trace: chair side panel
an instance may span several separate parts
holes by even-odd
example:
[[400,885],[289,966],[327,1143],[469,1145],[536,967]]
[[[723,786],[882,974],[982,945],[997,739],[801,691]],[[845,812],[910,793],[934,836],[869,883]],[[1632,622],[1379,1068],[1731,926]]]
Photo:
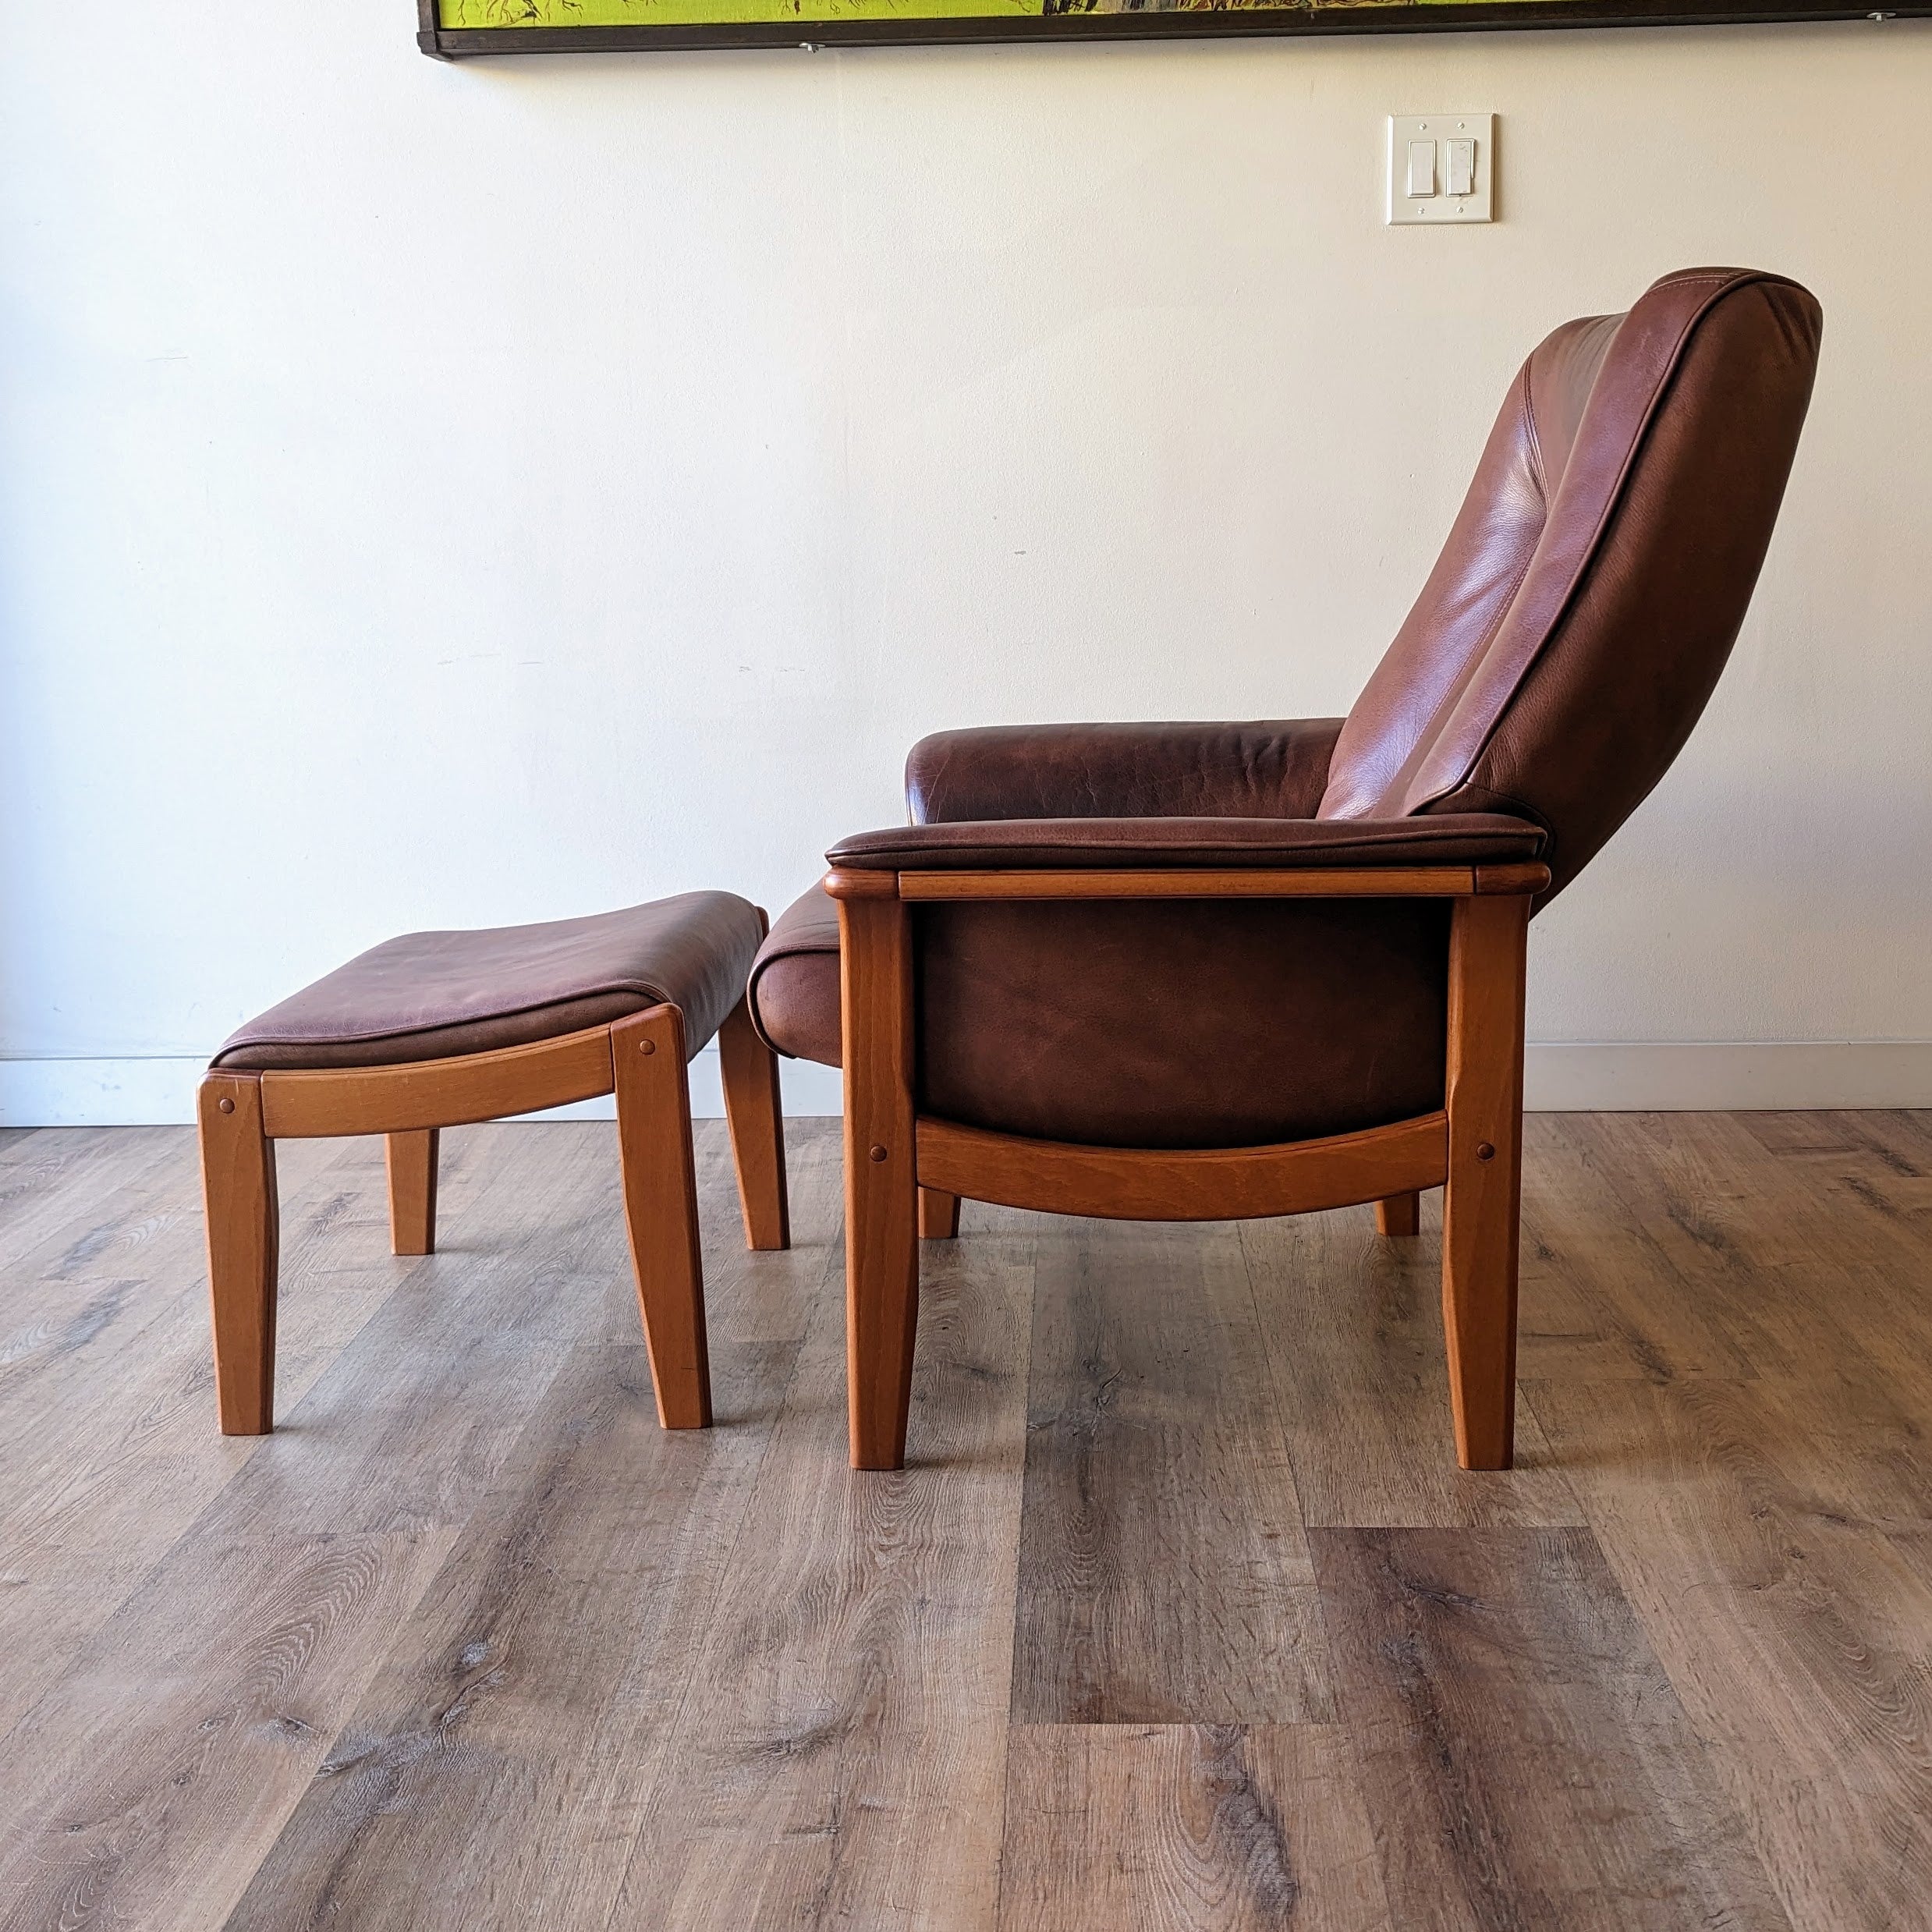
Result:
[[1095,1146],[1170,1149],[1255,1146],[1354,1131],[1430,1112],[1443,1105],[1448,907],[1446,901],[1324,901],[986,903],[922,906],[915,913],[920,1111],[991,1131]]

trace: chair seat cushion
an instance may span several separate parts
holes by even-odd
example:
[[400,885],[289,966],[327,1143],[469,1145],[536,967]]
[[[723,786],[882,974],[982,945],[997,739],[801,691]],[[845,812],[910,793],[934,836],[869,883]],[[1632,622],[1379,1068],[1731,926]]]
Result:
[[223,1044],[212,1064],[241,1069],[316,1069],[381,1065],[451,1058],[530,1044],[612,1022],[662,1002],[677,1005],[683,1014],[687,1050],[694,1054],[712,1037],[740,998],[761,937],[761,915],[750,902],[728,893],[701,891],[597,916],[504,928],[408,934],[374,947],[246,1024]]
[[821,885],[806,892],[779,917],[756,958],[749,990],[752,1019],[767,1044],[782,1055],[835,1067],[842,1064],[842,1011],[838,920],[836,905]]

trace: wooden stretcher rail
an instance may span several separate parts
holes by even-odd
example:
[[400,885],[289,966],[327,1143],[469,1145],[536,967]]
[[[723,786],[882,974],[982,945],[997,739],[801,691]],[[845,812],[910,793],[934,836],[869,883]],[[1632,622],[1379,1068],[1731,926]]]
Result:
[[930,1117],[919,1118],[915,1133],[919,1185],[974,1200],[1037,1211],[1140,1220],[1195,1221],[1268,1218],[1352,1205],[1441,1186],[1448,1170],[1447,1115],[1439,1111],[1363,1132],[1273,1147],[1182,1151],[1113,1149],[1034,1140],[998,1134]]

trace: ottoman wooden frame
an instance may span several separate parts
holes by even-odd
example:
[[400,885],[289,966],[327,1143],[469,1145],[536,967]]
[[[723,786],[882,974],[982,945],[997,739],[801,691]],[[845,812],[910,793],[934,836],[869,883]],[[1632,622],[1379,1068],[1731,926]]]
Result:
[[[439,1130],[615,1094],[626,1219],[660,1420],[668,1429],[707,1427],[711,1416],[683,1015],[675,1005],[659,1004],[613,1023],[502,1050],[402,1064],[324,1070],[211,1069],[200,1083],[198,1112],[206,1200],[219,1422],[224,1434],[262,1434],[272,1430],[278,1235],[275,1145],[277,1140],[385,1134],[394,1251],[402,1256],[434,1252]],[[757,1035],[741,999],[718,1033],[726,1109],[748,1243],[755,1250],[789,1246],[789,1214],[777,1060]]]

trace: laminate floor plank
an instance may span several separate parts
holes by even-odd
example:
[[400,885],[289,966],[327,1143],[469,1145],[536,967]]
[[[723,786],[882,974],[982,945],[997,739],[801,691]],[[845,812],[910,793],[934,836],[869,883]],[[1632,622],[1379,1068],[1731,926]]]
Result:
[[0,1848],[0,1927],[5,1932],[80,1932],[87,1927],[129,1926],[198,1932],[222,1923],[308,1782],[400,1617],[431,1576],[449,1540],[447,1532],[381,1537],[186,1537],[88,1643],[83,1654],[0,1747],[0,1811],[9,1821]]
[[[1932,1174],[1932,1125],[1924,1113],[1906,1110],[1874,1110],[1863,1111],[1762,1112],[1729,1117],[1747,1140],[1783,1162],[1817,1165],[1830,1173],[1847,1160],[1856,1165],[1869,1161],[1905,1183],[1922,1182]],[[1906,1207],[1913,1212],[1923,1203],[1920,1189],[1908,1186]]]
[[18,1132],[0,1159],[0,1264],[23,1297],[51,1272],[44,1260],[29,1258],[60,1228],[69,1229],[68,1242],[77,1246],[94,1238],[101,1223],[161,1175],[158,1193],[170,1202],[181,1198],[183,1172],[198,1170],[193,1140],[174,1128],[100,1129],[49,1129]]
[[[2,1736],[255,1452],[255,1440],[217,1436],[200,1218],[175,1201],[157,1215],[147,1239],[96,1253],[77,1289],[87,1296],[87,1315],[37,1346],[20,1349],[0,1376],[0,1454],[10,1480],[0,1490],[0,1733]],[[316,1378],[385,1296],[388,1285],[309,1292],[312,1258],[330,1244],[337,1196],[334,1162],[299,1162],[284,1204],[287,1274],[293,1285],[281,1335],[282,1386],[292,1399]],[[83,1266],[68,1256],[60,1264],[69,1274]]]
[[1439,1210],[1425,1196],[1425,1233],[1400,1240],[1378,1237],[1367,1208],[1243,1224],[1239,1235],[1306,1522],[1310,1526],[1430,1526],[1579,1523],[1581,1512],[1530,1411],[1518,1401],[1515,1468],[1507,1473],[1469,1473],[1455,1467],[1441,1313]]
[[1562,1318],[1554,1324],[1526,1319],[1519,1365],[1524,1377],[1663,1380],[1691,1374],[1746,1378],[1757,1371],[1735,1328],[1723,1320],[1703,1286],[1711,1258],[1704,1250],[1668,1242],[1668,1207],[1646,1175],[1632,1190],[1602,1136],[1608,1115],[1551,1115],[1526,1117],[1521,1277],[1525,1309],[1560,1306]]
[[[1932,1275],[1932,1132],[1920,1114],[1895,1111],[1821,1116],[1818,1130],[1841,1136],[1843,1149],[1814,1154],[1779,1154],[1776,1182],[1781,1193],[1798,1197],[1785,1208],[1801,1243],[1808,1300],[1837,1322],[1840,1345],[1849,1335],[1856,1352],[1835,1345],[1832,1358],[1845,1370],[1861,1356],[1872,1365],[1872,1379],[1901,1391],[1924,1426],[1932,1427],[1932,1390],[1913,1370],[1932,1349],[1932,1299],[1923,1290]],[[1757,1155],[1764,1133],[1810,1117],[1746,1115],[1722,1122],[1732,1176],[1742,1187],[1760,1187]]]
[[[718,1425],[706,1432],[660,1430],[641,1338],[574,1347],[466,1524],[232,1917],[236,1929],[310,1927],[333,1915],[362,1929],[431,1925],[452,1895],[463,1898],[465,1927],[600,1924],[625,1874],[654,1761],[668,1746],[689,1663],[718,1614],[718,1591],[771,1435],[777,1408],[760,1391],[785,1388],[828,1258],[824,1248],[751,1256],[739,1248],[713,1254],[706,1284]],[[793,1152],[792,1182],[803,1222],[839,1185],[835,1142],[822,1134]],[[517,1818],[512,1840],[472,1833],[473,1819]],[[716,1135],[699,1136],[707,1179],[718,1184]]]
[[[5,1312],[0,1320],[0,1444],[34,1412],[35,1385],[56,1382],[62,1370],[80,1366],[97,1375],[101,1360],[113,1361],[131,1320],[145,1320],[167,1299],[185,1295],[202,1228],[198,1197],[198,1171],[186,1143],[176,1137],[170,1158],[149,1155],[119,1192],[80,1189],[76,1214],[58,1214],[47,1204],[20,1218],[34,1235],[6,1242],[14,1250],[2,1266],[9,1285]],[[75,1363],[95,1338],[112,1328],[108,1345],[82,1364]],[[57,1404],[71,1398],[62,1391],[50,1397]],[[51,1198],[59,1200],[63,1190],[55,1182]]]
[[[207,1454],[214,1402],[203,1228],[197,1200],[145,1217],[143,1240],[100,1253],[83,1266],[62,1263],[63,1285],[84,1306],[85,1317],[26,1349],[0,1374],[0,1450],[12,1466],[32,1472],[31,1494],[0,1494],[0,1537],[18,1523],[23,1509],[41,1515],[62,1505],[66,1485],[92,1480],[102,1469],[132,1456]],[[306,1144],[283,1201],[283,1259],[278,1380],[285,1412],[402,1278],[404,1265],[342,1260],[342,1171],[349,1156]],[[221,1450],[236,1468],[255,1445],[253,1439],[233,1438]],[[90,1510],[79,1506],[70,1512],[77,1523],[91,1520]]]
[[1041,1225],[1034,1292],[1019,1597],[1013,1666],[1012,1718],[1016,1724],[1285,1722],[1327,1718],[1332,1713],[1326,1654],[1296,1485],[1239,1235],[1234,1227],[1061,1221]]
[[1588,1530],[1317,1530],[1311,1537],[1337,1658],[1342,1699],[1396,1924],[1439,1932],[1666,1932],[1719,1926],[1742,1932],[1782,1932],[1789,1923],[1686,1714]]
[[1006,1796],[1007,1834],[1001,1888],[1000,1932],[1390,1932],[1391,1923],[1346,1732],[1336,1725],[1015,1725],[1010,1736]]
[[1835,1200],[1820,1196],[1815,1175],[1782,1188],[1778,1213],[1766,1214],[1766,1172],[1742,1117],[1703,1114],[1568,1116],[1575,1142],[1598,1149],[1601,1168],[1633,1218],[1641,1219],[1700,1305],[1721,1324],[1757,1374],[1803,1376],[1819,1361],[1902,1346],[1920,1359],[1932,1351],[1932,1301],[1923,1290],[1932,1253],[1891,1214],[1874,1211],[1869,1193],[1841,1188]]
[[430,1257],[394,1258],[382,1251],[340,1260],[363,1275],[401,1269],[395,1286],[299,1400],[278,1405],[277,1427],[224,1491],[218,1505],[235,1524],[267,1521],[282,1533],[324,1530],[373,1531],[466,1521],[573,1345],[610,1334],[624,1310],[627,1338],[640,1332],[621,1214],[615,1213],[616,1165],[606,1124],[551,1123],[470,1129],[458,1137],[469,1160],[452,1172],[451,1239]]
[[696,1134],[718,1427],[667,1437],[652,1419],[609,1122],[477,1127],[445,1136],[438,1253],[391,1257],[380,1142],[285,1144],[278,1434],[225,1441],[214,1432],[194,1136],[176,1129],[0,1133],[0,1927],[548,1927],[968,1931],[1259,1927],[1932,1932],[1932,1116],[1890,1114],[1533,1117],[1527,1126],[1519,1470],[1467,1476],[1452,1467],[1439,1309],[1439,1196],[1415,1241],[1379,1240],[1367,1208],[1231,1228],[1104,1226],[966,1204],[959,1240],[928,1243],[909,1468],[860,1476],[845,1468],[839,1146],[835,1122],[791,1122],[794,1250],[745,1251],[721,1122]]
[[[197,1168],[192,1162],[175,1167],[166,1192],[143,1183],[77,1240],[65,1229],[9,1274],[8,1360],[0,1367],[0,1455],[65,1466],[80,1442],[97,1443],[104,1421],[151,1445],[166,1434],[186,1402],[204,1398],[190,1384],[202,1381],[209,1414],[214,1401],[204,1233]],[[344,1306],[364,1312],[399,1278],[399,1265],[373,1276],[364,1259],[344,1258],[339,1228],[357,1158],[356,1143],[297,1143],[284,1164],[282,1351],[291,1372],[282,1386],[300,1386],[314,1352],[345,1337]],[[186,1441],[206,1440],[199,1412]],[[335,1290],[346,1291],[348,1305],[330,1299]]]
[[679,1672],[670,1746],[658,1764],[608,1924],[733,1932],[849,1925],[884,1932],[991,1932],[995,1921],[1025,1432],[1025,1361],[1035,1236],[1026,1218],[974,1217],[958,1243],[928,1244],[924,1256],[908,1467],[900,1473],[851,1473],[845,1468],[844,1328],[835,1250],[719,1594],[717,1618]]
[[[236,1928],[312,1927],[331,1916],[369,1932],[432,1925],[455,1897],[469,1928],[582,1923],[574,1913],[606,1903],[621,1877],[626,1847],[588,1785],[584,1746],[618,1699],[675,1666],[658,1654],[667,1626],[701,1629],[718,1580],[695,1607],[681,1601],[692,1568],[716,1569],[718,1544],[728,1548],[744,1505],[747,1443],[660,1430],[642,1343],[582,1345],[573,1349],[457,1539],[457,1547],[388,1647],[387,1659],[331,1746],[229,1922]],[[516,1819],[513,1832],[478,1835],[472,1827],[477,1818]]]
[[[147,1169],[130,1193],[143,1235],[67,1242],[57,1235],[48,1275],[93,1311],[44,1346],[20,1350],[0,1377],[0,1449],[10,1480],[0,1487],[0,1735],[26,1713],[159,1561],[262,1452],[287,1458],[289,1439],[222,1438],[216,1432],[199,1177],[193,1134],[173,1133],[176,1193],[156,1200]],[[379,1141],[290,1142],[280,1150],[283,1242],[278,1381],[284,1418],[417,1264],[389,1257]],[[244,1506],[231,1526],[238,1537],[264,1533],[263,1520]],[[135,1137],[137,1154],[151,1146],[145,1133]],[[122,1230],[120,1215],[96,1225]]]
[[1870,1391],[1863,1423],[1848,1430],[1832,1420],[1830,1388],[1766,1377],[1749,1384],[1534,1386],[1532,1398],[1573,1471],[1603,1548],[1798,1925],[1807,1932],[1886,1932],[1932,1923],[1932,1581],[1924,1560],[1932,1504],[1923,1480],[1926,1448],[1915,1424],[1885,1417]]

